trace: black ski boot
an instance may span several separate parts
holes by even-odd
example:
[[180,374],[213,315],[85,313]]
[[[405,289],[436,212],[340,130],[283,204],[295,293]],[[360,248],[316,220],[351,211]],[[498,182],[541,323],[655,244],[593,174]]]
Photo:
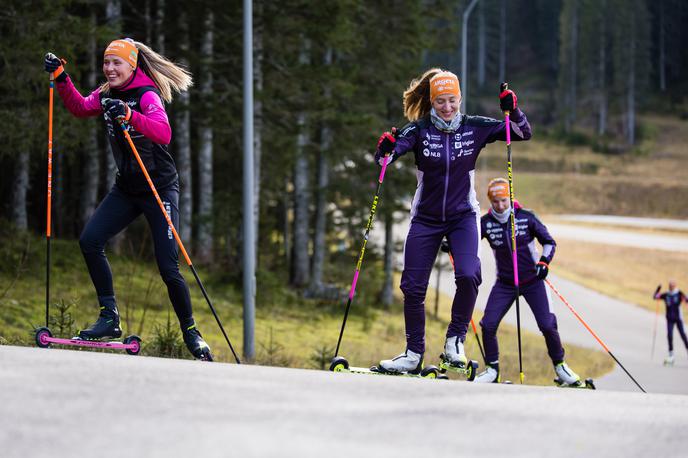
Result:
[[209,347],[202,337],[195,324],[193,324],[185,329],[183,332],[183,339],[188,349],[195,358],[204,361],[214,361]]
[[109,296],[105,297],[99,297],[100,307],[100,314],[96,322],[88,328],[79,332],[79,338],[86,340],[115,339],[121,337],[122,333],[119,316],[114,296]]

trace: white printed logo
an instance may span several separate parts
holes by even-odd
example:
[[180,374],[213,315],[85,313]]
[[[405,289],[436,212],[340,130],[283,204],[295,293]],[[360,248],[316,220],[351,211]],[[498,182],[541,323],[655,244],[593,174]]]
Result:
[[430,156],[430,152],[427,148],[423,150],[423,153],[425,157],[429,157]]

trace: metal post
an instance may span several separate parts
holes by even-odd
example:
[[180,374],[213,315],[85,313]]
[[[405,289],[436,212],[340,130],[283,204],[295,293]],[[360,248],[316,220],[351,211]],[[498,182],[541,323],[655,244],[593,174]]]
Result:
[[254,217],[254,159],[253,146],[254,142],[253,93],[253,26],[252,21],[253,9],[252,0],[243,0],[244,9],[243,58],[243,91],[244,95],[243,112],[244,131],[243,136],[243,275],[244,336],[243,341],[243,355],[248,361],[255,358],[255,334],[254,330],[255,316],[255,293],[256,289],[255,270],[255,240]]
[[466,102],[468,93],[467,86],[468,88],[467,73],[467,40],[468,20],[470,15],[478,0],[471,0],[471,2],[464,12],[463,16],[462,33],[462,59],[461,82],[461,90],[462,94],[461,105],[461,112],[466,114]]

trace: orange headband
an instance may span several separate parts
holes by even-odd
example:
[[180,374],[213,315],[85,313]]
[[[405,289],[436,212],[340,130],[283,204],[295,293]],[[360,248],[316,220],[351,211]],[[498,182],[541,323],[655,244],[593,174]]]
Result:
[[453,95],[457,97],[461,95],[458,77],[453,73],[447,71],[443,71],[432,77],[430,81],[430,98],[433,102],[437,96],[444,95]]
[[124,39],[119,39],[111,42],[105,50],[104,55],[114,55],[119,57],[129,63],[134,69],[137,66],[138,50],[131,41]]
[[487,196],[491,201],[496,198],[509,198],[509,188],[508,183],[505,179],[501,178],[494,178],[488,185],[487,192]]

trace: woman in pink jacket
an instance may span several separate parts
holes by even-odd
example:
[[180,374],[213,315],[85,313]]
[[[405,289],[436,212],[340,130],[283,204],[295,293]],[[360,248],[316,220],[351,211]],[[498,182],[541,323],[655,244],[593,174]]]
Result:
[[185,343],[195,358],[212,361],[211,351],[195,325],[188,286],[179,271],[177,246],[168,225],[117,121],[124,120],[130,127],[130,135],[173,223],[178,224],[179,181],[175,163],[168,150],[171,137],[171,130],[163,102],[171,102],[173,93],[187,90],[193,83],[189,73],[141,43],[128,39],[120,39],[112,42],[105,48],[102,68],[106,81],[84,98],[76,89],[64,69],[62,61],[51,53],[46,54],[44,63],[46,71],[54,74],[58,91],[67,109],[76,117],[89,117],[103,115],[106,132],[118,170],[115,184],[100,204],[84,228],[79,241],[100,305],[100,316],[93,325],[79,334],[82,339],[97,339],[118,338],[122,334],[110,267],[104,251],[105,244],[141,214],[145,216],[153,235],[155,255],[161,276],[167,287],[168,294],[179,320]]

